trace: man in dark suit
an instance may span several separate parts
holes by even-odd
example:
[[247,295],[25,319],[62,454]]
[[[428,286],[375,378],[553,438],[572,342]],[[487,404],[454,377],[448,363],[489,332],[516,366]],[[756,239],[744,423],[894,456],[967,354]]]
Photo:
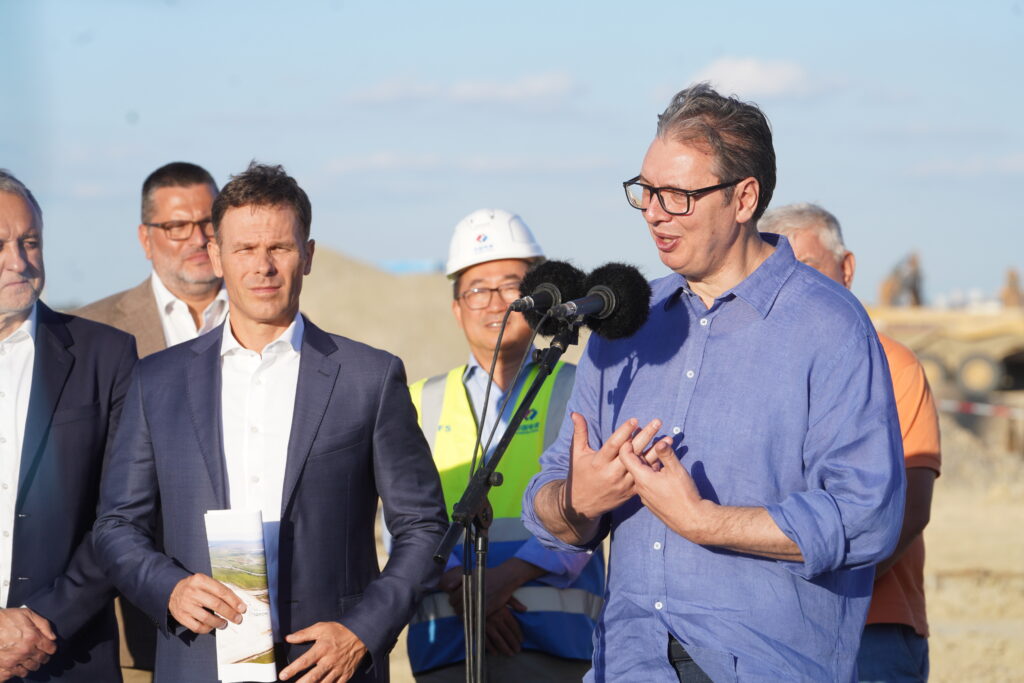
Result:
[[218,190],[213,177],[203,167],[187,162],[172,162],[153,171],[143,183],[141,198],[141,221],[137,229],[137,235],[146,257],[152,263],[153,273],[139,284],[73,311],[77,315],[113,326],[135,336],[140,358],[209,331],[222,323],[227,312],[227,302],[219,278],[213,272],[206,246],[212,233],[211,207]]
[[[430,558],[446,524],[440,482],[412,406],[401,361],[386,353],[319,329],[298,312],[301,283],[312,267],[311,210],[306,193],[280,168],[254,164],[226,185],[212,208],[216,235],[209,249],[216,273],[224,278],[230,302],[229,320],[217,331],[142,360],[129,390],[124,417],[103,484],[95,546],[116,586],[159,625],[156,672],[157,681],[217,681],[214,629],[245,618],[240,599],[212,577],[203,516],[209,509],[258,510],[262,513],[278,665],[285,680],[311,670],[302,680],[387,680],[387,654],[412,612],[425,584],[439,573]],[[395,544],[382,574],[377,568],[373,527],[378,495]],[[152,542],[159,521],[164,529],[162,552]]]
[[[137,236],[146,256],[152,262],[153,272],[138,285],[72,311],[76,315],[112,326],[134,336],[140,358],[208,332],[221,324],[227,314],[227,301],[220,278],[213,273],[206,247],[212,232],[211,209],[219,188],[210,173],[198,165],[186,162],[170,162],[153,171],[144,181],[141,194],[141,221],[137,228]],[[149,683],[155,660],[156,632],[152,623],[138,608],[119,598],[115,604],[121,635],[120,659],[125,679],[130,683]]]
[[29,190],[8,172],[0,170],[0,680],[14,679],[83,681],[120,681],[117,635],[112,604],[113,591],[95,557],[90,532],[95,516],[100,478],[107,447],[118,421],[136,354],[132,337],[109,327],[53,311],[38,299],[44,284],[41,209]]

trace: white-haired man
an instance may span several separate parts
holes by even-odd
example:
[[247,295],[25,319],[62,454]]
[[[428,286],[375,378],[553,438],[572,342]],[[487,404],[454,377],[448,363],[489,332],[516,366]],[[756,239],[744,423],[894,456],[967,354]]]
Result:
[[[879,336],[889,364],[902,434],[907,483],[905,511],[900,537],[895,552],[877,566],[872,598],[858,657],[859,676],[861,681],[927,681],[929,666],[923,569],[924,551],[923,531],[929,520],[934,481],[940,471],[940,434],[934,401],[922,366],[908,348],[879,332]],[[758,224],[761,230],[787,235],[796,258],[847,288],[851,285],[855,271],[855,256],[845,246],[839,222],[831,213],[814,204],[802,203],[786,206],[767,212]]]

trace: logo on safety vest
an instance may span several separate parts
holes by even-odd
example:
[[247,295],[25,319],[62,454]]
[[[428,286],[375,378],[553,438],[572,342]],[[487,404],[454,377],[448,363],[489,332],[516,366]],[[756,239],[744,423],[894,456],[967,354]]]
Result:
[[527,434],[539,432],[540,424],[537,419],[538,417],[538,411],[534,409],[529,410],[517,431],[517,434]]

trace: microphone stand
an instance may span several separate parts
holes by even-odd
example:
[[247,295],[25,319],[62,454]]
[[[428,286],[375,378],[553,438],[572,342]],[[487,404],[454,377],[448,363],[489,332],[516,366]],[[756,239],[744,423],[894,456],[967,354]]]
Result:
[[[563,323],[548,348],[538,352],[538,371],[491,457],[477,469],[460,499],[453,508],[452,521],[445,535],[435,551],[434,562],[445,565],[461,534],[465,534],[464,557],[468,557],[468,547],[473,544],[476,561],[471,573],[464,562],[463,599],[463,620],[466,637],[466,683],[484,683],[485,594],[485,575],[489,543],[488,531],[493,519],[493,512],[487,498],[490,488],[502,484],[502,474],[495,471],[541,388],[568,347],[578,343],[582,316]],[[472,586],[467,585],[467,579],[471,579]]]

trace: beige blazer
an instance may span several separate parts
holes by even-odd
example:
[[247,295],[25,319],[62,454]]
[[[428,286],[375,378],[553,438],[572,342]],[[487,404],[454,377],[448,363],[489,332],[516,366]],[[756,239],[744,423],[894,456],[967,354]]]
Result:
[[115,294],[87,305],[71,312],[72,314],[106,324],[129,333],[135,337],[139,356],[141,358],[162,350],[167,346],[150,278],[148,276],[144,281],[135,287]]

